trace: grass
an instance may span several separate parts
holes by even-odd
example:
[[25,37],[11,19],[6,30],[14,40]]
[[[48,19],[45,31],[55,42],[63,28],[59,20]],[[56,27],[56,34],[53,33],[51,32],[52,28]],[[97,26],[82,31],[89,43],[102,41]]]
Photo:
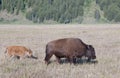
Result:
[[[119,34],[120,32],[120,28],[119,24],[101,24],[89,25],[85,24],[87,25],[39,25],[41,26],[33,25],[35,26],[29,25],[31,26],[23,25],[1,25],[0,28],[0,78],[118,78],[120,75],[120,55],[120,38]],[[51,62],[48,66],[44,63],[45,51],[45,47],[46,45],[49,41],[61,38],[65,38],[66,37],[76,37],[82,39],[84,43],[91,44],[95,47],[95,49],[98,62],[97,64],[93,64],[85,63],[81,64],[81,63],[76,65],[67,63],[59,64],[55,61],[54,55],[51,59],[50,58]],[[11,45],[22,45],[28,47],[32,49],[34,55],[38,57],[38,60],[26,58],[22,60],[12,59],[5,57],[4,56],[5,47]]]

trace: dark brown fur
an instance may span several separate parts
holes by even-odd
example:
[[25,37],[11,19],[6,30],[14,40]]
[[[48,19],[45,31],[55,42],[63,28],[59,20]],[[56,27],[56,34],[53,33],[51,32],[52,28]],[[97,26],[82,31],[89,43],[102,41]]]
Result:
[[92,60],[90,59],[95,59],[96,57],[94,49],[92,46],[93,45],[86,45],[86,44],[82,42],[83,41],[78,38],[63,38],[65,39],[60,39],[49,42],[46,46],[46,51],[45,62],[48,64],[49,61],[53,54],[54,55],[55,55],[58,62],[60,62],[60,58],[67,58],[71,63],[75,61],[72,59],[77,58],[81,58],[83,56],[88,57],[88,61]]

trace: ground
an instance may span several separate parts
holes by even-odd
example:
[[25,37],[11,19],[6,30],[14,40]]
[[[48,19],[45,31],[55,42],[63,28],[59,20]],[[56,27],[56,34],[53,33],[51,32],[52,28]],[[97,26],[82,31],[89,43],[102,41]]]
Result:
[[[120,25],[118,24],[104,24],[86,25],[88,24],[80,25],[66,25],[62,24],[60,25],[0,25],[0,78],[118,78],[120,75],[120,35],[119,37],[120,31]],[[45,52],[45,47],[48,42],[56,39],[63,38],[67,38],[69,37],[74,37],[82,39],[86,44],[90,44],[94,46],[96,53],[98,63],[94,64],[85,63],[81,63],[76,65],[67,63],[59,64],[56,62],[54,56],[50,59],[51,63],[47,66],[44,62]],[[15,59],[11,59],[5,56],[4,52],[7,46],[11,46],[9,45],[20,45],[28,47],[33,51],[33,55],[37,56],[38,58],[37,60],[33,59],[27,58],[21,60]]]

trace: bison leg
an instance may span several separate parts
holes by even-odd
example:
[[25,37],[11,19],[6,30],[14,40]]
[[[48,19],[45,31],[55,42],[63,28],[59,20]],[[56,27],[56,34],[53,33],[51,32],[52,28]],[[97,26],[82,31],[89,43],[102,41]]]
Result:
[[56,56],[56,60],[57,60],[59,64],[60,62],[60,58]]
[[73,63],[76,63],[77,58],[75,56],[73,59]]
[[73,57],[69,57],[68,60],[70,63],[71,65],[73,62]]
[[46,64],[48,64],[50,59],[51,58],[53,54],[46,54],[45,59],[44,59]]
[[91,58],[89,58],[88,57],[87,62],[90,62],[91,60]]
[[70,57],[68,57],[68,61],[71,63],[74,63],[75,65],[77,58],[78,57],[72,56]]

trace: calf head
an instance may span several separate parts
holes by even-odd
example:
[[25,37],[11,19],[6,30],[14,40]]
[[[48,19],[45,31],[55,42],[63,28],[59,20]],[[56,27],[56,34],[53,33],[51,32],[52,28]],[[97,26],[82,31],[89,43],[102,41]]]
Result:
[[87,45],[87,49],[86,56],[91,59],[96,59],[96,56],[95,51],[92,45]]
[[26,54],[29,58],[30,57],[32,56],[32,51],[29,49]]
[[27,53],[28,58],[38,59],[38,57],[33,56],[33,54],[30,48],[29,51]]

